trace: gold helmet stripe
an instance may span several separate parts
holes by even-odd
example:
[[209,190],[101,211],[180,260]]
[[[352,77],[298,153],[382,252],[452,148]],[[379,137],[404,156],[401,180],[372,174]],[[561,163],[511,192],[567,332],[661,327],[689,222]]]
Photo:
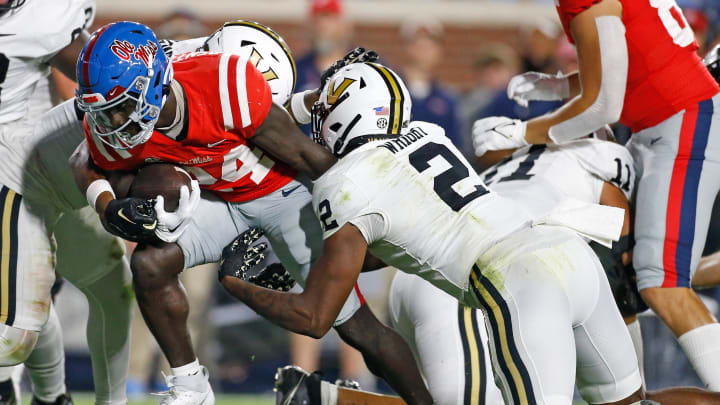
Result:
[[398,79],[390,70],[381,65],[374,63],[365,63],[378,72],[387,86],[391,94],[390,111],[388,130],[387,134],[399,134],[403,123],[403,108],[405,96]]

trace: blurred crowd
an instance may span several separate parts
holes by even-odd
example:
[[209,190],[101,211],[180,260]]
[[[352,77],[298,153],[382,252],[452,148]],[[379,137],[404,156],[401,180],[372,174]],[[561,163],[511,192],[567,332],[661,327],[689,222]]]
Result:
[[[465,58],[470,64],[471,79],[463,86],[445,81],[440,69],[451,43],[447,39],[448,27],[431,16],[410,16],[395,28],[398,48],[402,49],[388,63],[403,76],[413,98],[412,120],[435,122],[445,128],[447,135],[480,170],[472,151],[470,127],[475,120],[489,116],[505,116],[526,120],[556,108],[563,102],[532,102],[526,108],[507,98],[506,85],[513,76],[526,71],[534,71],[552,74],[577,70],[577,56],[556,20],[540,19],[534,24],[518,28],[500,40],[484,40],[482,46],[468,51]],[[195,347],[202,363],[213,369],[210,373],[241,384],[253,375],[270,376],[278,365],[291,362],[308,370],[337,368],[339,377],[359,380],[364,389],[375,389],[375,381],[366,368],[359,353],[330,335],[324,343],[296,335],[286,338],[284,332],[246,311],[235,300],[225,300],[215,281],[215,272],[210,265],[205,271],[188,271],[183,274],[192,309],[190,323]],[[295,54],[297,70],[297,92],[318,87],[321,72],[350,49],[364,44],[356,42],[356,32],[341,0],[313,0],[309,2],[306,30],[306,53]],[[137,312],[134,321],[129,390],[140,393],[155,389],[163,366],[157,346]],[[701,56],[720,40],[720,7],[715,0],[678,0],[699,41]],[[178,9],[154,28],[159,38],[185,39],[206,36],[217,28],[201,20],[189,9]],[[392,274],[387,270],[361,276],[360,287],[376,315],[386,314],[387,291]],[[720,235],[710,233],[709,244],[720,247]],[[552,4],[552,0],[513,0],[517,3],[528,2]],[[266,347],[287,344],[290,349],[277,351]],[[646,367],[648,381],[652,388],[652,370]],[[243,390],[250,385],[239,384],[233,388]],[[219,306],[229,302],[229,312]],[[661,328],[650,333],[662,334]],[[268,377],[266,387],[273,383]],[[654,348],[646,346],[646,353]]]

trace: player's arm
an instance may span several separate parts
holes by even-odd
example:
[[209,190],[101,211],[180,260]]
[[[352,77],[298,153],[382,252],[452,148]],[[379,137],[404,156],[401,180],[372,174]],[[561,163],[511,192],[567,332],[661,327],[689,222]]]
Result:
[[322,337],[332,326],[344,303],[354,287],[362,267],[367,245],[362,233],[352,224],[346,224],[324,241],[323,254],[311,268],[304,291],[300,294],[280,292],[263,288],[229,275],[221,275],[221,283],[228,292],[249,306],[260,315],[289,330],[316,338]]
[[[623,191],[613,183],[607,181],[603,183],[599,204],[620,208],[624,210],[625,214],[623,226],[620,237],[620,244],[627,239],[631,241],[632,221],[630,207],[629,203]],[[623,265],[627,265],[631,263],[632,259],[632,246],[627,245],[627,248],[623,248],[621,252],[617,252],[621,255],[621,260]]]
[[73,174],[74,179],[80,191],[86,195],[89,205],[95,209],[107,231],[124,239],[136,242],[149,240],[154,238],[157,225],[157,216],[151,201],[139,198],[129,197],[116,199],[112,186],[108,180],[108,173],[95,164],[90,153],[87,142],[83,141],[72,154],[68,162]]
[[314,142],[301,132],[288,112],[278,104],[273,103],[268,114],[251,139],[253,143],[283,162],[315,179],[321,175],[335,163],[337,159],[327,150]]
[[[530,120],[527,125],[526,139],[528,143],[539,144],[555,141],[560,142],[583,136],[604,125],[616,122],[619,118],[622,111],[627,73],[628,58],[624,27],[621,21],[622,15],[622,6],[618,0],[603,0],[575,16],[570,24],[571,33],[577,48],[579,71],[579,94],[558,110],[553,113]],[[585,122],[584,128],[581,121]]]
[[578,94],[558,110],[525,122],[502,117],[490,117],[476,122],[473,129],[473,138],[476,155],[481,155],[487,150],[497,150],[523,146],[527,144],[544,144],[550,142],[561,143],[579,138],[619,119],[622,111],[627,80],[628,54],[624,26],[622,22],[622,4],[617,0],[603,0],[580,13],[571,20],[570,27],[571,33],[576,45],[579,65],[578,84],[573,86]]

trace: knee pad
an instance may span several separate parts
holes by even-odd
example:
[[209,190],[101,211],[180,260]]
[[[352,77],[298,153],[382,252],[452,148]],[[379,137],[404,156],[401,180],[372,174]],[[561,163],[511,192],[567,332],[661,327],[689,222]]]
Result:
[[0,324],[0,366],[13,366],[24,362],[29,356],[33,350],[39,336],[40,332],[21,329],[2,324]]

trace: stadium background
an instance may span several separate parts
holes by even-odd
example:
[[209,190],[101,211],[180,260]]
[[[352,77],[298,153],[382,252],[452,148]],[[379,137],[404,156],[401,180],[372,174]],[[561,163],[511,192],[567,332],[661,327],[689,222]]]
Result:
[[[401,71],[406,65],[408,40],[402,29],[408,25],[437,34],[436,27],[441,26],[437,39],[442,49],[442,57],[432,73],[434,80],[456,104],[453,114],[461,135],[458,141],[468,152],[470,123],[489,111],[505,108],[514,114],[526,117],[533,113],[505,103],[498,84],[485,79],[500,67],[505,75],[523,70],[535,48],[554,44],[546,51],[551,59],[545,67],[551,73],[572,65],[572,49],[565,41],[559,28],[552,0],[485,0],[346,0],[342,5],[342,18],[354,27],[349,46],[362,46],[379,51],[383,62]],[[191,302],[191,316],[197,318],[205,335],[193,342],[200,347],[201,362],[208,365],[216,393],[260,394],[241,397],[243,403],[268,403],[275,369],[289,363],[288,336],[286,332],[259,318],[251,310],[226,296],[216,283],[212,283],[205,302]],[[141,0],[97,0],[98,12],[93,29],[115,20],[136,20],[159,30],[164,29],[191,37],[215,30],[225,21],[239,19],[258,21],[271,27],[286,40],[297,60],[312,49],[310,4],[309,0],[207,0],[203,2],[160,0],[149,2]],[[645,368],[648,387],[652,389],[672,384],[701,385],[667,329],[650,313],[641,318],[645,343]],[[64,332],[68,386],[72,392],[92,391],[92,380],[84,333],[87,312],[82,295],[66,283],[57,301]],[[145,392],[163,389],[161,375],[156,371],[164,366],[155,343],[146,336],[133,341],[133,351],[143,350],[143,366],[132,365],[129,386],[132,401],[146,401]],[[708,46],[718,40],[720,7],[716,0],[678,1],[699,36]],[[361,286],[369,297],[372,308],[383,314],[383,302],[391,275],[388,269],[361,279]],[[329,380],[338,376],[338,339],[329,338],[323,342],[320,367]],[[720,249],[720,215],[714,215],[706,253]],[[705,291],[703,296],[717,314],[717,291]],[[388,391],[382,383],[377,384],[364,373],[364,388]],[[79,403],[92,402],[92,396],[79,396]],[[239,397],[219,397],[233,403]]]

